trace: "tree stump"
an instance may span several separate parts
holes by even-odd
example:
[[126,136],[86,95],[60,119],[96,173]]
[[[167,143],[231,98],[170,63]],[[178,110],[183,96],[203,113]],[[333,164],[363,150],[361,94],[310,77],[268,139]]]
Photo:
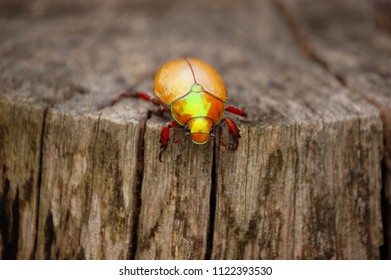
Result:
[[[338,43],[334,50],[321,40],[319,49],[315,48],[318,60],[304,55],[301,40],[310,24],[311,8],[300,10],[302,1],[181,1],[140,0],[136,1],[3,1],[0,6],[0,165],[2,172],[0,180],[0,257],[4,259],[378,259],[383,241],[381,210],[381,161],[383,157],[383,129],[389,125],[387,110],[380,110],[372,100],[391,100],[378,87],[372,88],[370,99],[351,86],[344,75],[343,84],[333,68],[357,69],[350,81],[359,89],[366,89],[355,78],[364,81],[366,76],[357,66],[362,62],[359,55],[346,56],[352,64],[337,60],[328,63],[327,50],[342,57],[350,51]],[[204,145],[194,145],[189,140],[168,147],[161,164],[158,159],[160,132],[166,120],[150,115],[151,105],[141,100],[124,99],[112,106],[110,101],[126,89],[152,92],[154,71],[167,60],[185,56],[196,57],[208,62],[218,70],[227,85],[230,103],[248,110],[248,119],[237,118],[242,137],[237,151],[225,149],[212,141]],[[308,28],[309,39],[316,35],[328,42],[333,40],[328,34],[320,35]],[[228,130],[222,125],[217,132],[229,143]],[[173,130],[170,139],[177,139],[183,135],[183,130]],[[378,65],[368,60],[366,67]],[[327,12],[319,19],[326,22]],[[390,78],[381,76],[380,80],[387,82]],[[351,0],[345,8],[356,5]]]
[[391,241],[391,76],[390,72],[391,58],[391,4],[389,0],[359,1],[350,0],[346,1],[318,1],[296,0],[292,1],[282,0],[280,4],[291,27],[294,31],[299,44],[308,52],[309,58],[326,70],[333,76],[340,81],[341,85],[354,94],[360,95],[379,109],[383,123],[383,137],[384,141],[383,164],[383,209],[385,245],[384,252],[384,257],[391,258],[391,251],[390,247]]

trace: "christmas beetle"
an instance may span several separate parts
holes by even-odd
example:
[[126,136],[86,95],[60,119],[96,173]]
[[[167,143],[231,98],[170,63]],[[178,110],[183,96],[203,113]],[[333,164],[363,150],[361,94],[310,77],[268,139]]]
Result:
[[[233,151],[237,148],[240,135],[238,127],[233,120],[223,114],[229,112],[241,116],[246,116],[246,111],[229,105],[225,106],[227,98],[227,91],[222,79],[215,69],[208,64],[198,59],[185,57],[170,61],[161,66],[156,73],[154,84],[154,97],[142,92],[133,93],[129,92],[123,93],[113,100],[113,104],[123,97],[134,97],[143,99],[149,101],[158,106],[158,110],[154,113],[161,115],[164,113],[170,113],[174,119],[174,121],[167,122],[162,131],[160,140],[161,148],[158,160],[162,161],[162,154],[166,150],[168,145],[170,128],[177,127],[181,127],[185,129],[185,136],[189,135],[192,141],[197,144],[204,144],[208,142],[210,136],[214,136],[215,127],[223,120],[227,125],[231,134],[236,141],[232,146]],[[226,146],[224,142],[219,139],[219,142],[222,146]],[[173,142],[179,143],[183,138]]]

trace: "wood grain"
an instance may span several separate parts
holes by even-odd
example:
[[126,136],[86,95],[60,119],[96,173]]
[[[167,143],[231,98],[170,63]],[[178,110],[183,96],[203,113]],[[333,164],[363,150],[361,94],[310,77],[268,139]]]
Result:
[[[271,1],[167,1],[116,1],[106,2],[63,3],[48,1],[19,2],[7,5],[0,19],[0,102],[13,110],[24,103],[26,113],[14,116],[22,125],[13,127],[9,111],[0,111],[0,130],[2,139],[14,139],[19,132],[30,141],[2,141],[0,152],[2,165],[6,167],[10,188],[9,195],[0,192],[0,198],[7,202],[1,207],[6,223],[1,232],[2,258],[77,259],[377,259],[382,241],[380,204],[382,127],[379,110],[359,96],[353,95],[332,74],[304,56],[283,16]],[[245,107],[248,112],[247,120],[235,118],[243,134],[237,151],[226,150],[212,141],[205,146],[194,145],[188,140],[169,146],[163,157],[164,165],[158,161],[160,132],[166,120],[151,115],[154,106],[141,100],[125,99],[110,107],[110,100],[127,89],[151,92],[153,87],[153,72],[165,61],[182,56],[193,56],[205,60],[216,68],[227,84],[230,104]],[[18,193],[18,182],[28,178],[30,165],[36,179],[32,212],[36,223],[29,225],[32,229],[12,224],[16,212],[23,216],[22,202],[10,208]],[[223,122],[218,132],[223,141],[231,143],[226,127]],[[33,161],[23,164],[26,149],[32,149]],[[184,131],[172,129],[171,140],[181,138]],[[14,169],[11,160],[27,166],[19,171]],[[38,148],[30,147],[31,139],[39,142]],[[35,237],[26,238],[29,229],[35,232]],[[14,245],[29,244],[30,248]],[[15,145],[17,152],[9,154]],[[10,231],[19,233],[17,239]]]
[[391,4],[388,0],[362,1],[311,1],[301,0],[287,1],[279,1],[284,4],[285,10],[300,42],[307,51],[310,58],[323,67],[334,76],[339,79],[342,84],[352,92],[365,98],[380,110],[383,123],[384,142],[383,161],[383,190],[385,202],[383,212],[385,223],[386,244],[384,250],[389,259],[391,255],[389,247],[391,243],[391,94],[390,90],[391,82],[390,68],[391,62],[391,38],[390,34]]
[[2,172],[0,179],[0,232],[2,243],[0,247],[0,257],[3,259],[27,259],[34,258],[35,250],[35,243],[37,232],[37,222],[39,199],[40,177],[40,167],[42,144],[42,136],[46,111],[45,107],[41,105],[22,102],[16,102],[9,98],[0,98],[0,164]]

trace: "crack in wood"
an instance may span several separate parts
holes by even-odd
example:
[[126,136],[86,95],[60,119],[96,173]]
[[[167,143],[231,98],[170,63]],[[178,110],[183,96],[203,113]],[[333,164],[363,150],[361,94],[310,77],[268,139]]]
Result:
[[[92,168],[91,179],[91,183],[94,187],[95,183],[95,172],[97,164],[99,161],[99,156],[97,153],[102,152],[98,149],[100,148],[96,149],[96,145],[99,140],[98,139],[100,134],[104,135],[103,134],[103,128],[101,132],[102,118],[102,112],[99,112],[98,116],[96,132],[92,146]],[[91,214],[91,208],[93,204],[93,195],[90,194],[88,195],[89,199],[88,204],[89,204],[87,208],[88,210],[86,217],[87,222],[91,220],[90,216]],[[85,248],[82,247],[82,242],[80,239],[80,244],[78,250],[79,259],[85,259],[85,255],[83,252]],[[79,236],[81,237],[82,236],[81,232],[79,232]],[[101,246],[103,246],[102,243]]]
[[140,211],[142,202],[141,197],[141,193],[144,174],[144,166],[145,134],[147,121],[151,116],[153,114],[149,114],[140,120],[140,128],[137,141],[138,145],[137,152],[137,158],[136,162],[137,162],[135,178],[134,186],[135,204],[132,229],[131,230],[131,246],[130,250],[129,259],[136,259],[138,240],[139,234],[138,229],[140,217]]
[[30,258],[34,259],[36,255],[38,240],[39,220],[40,202],[40,198],[42,182],[42,172],[44,148],[44,140],[46,129],[46,123],[47,119],[48,111],[49,110],[47,106],[44,107],[43,115],[41,132],[40,137],[39,155],[38,168],[38,172],[37,177],[38,175],[37,184],[37,195],[38,199],[36,211],[36,222],[35,220],[36,234],[33,249]]
[[[12,184],[6,174],[7,172],[7,166],[4,164],[2,176],[3,182],[2,190],[0,198],[0,233],[1,237],[0,241],[3,243],[1,247],[2,251],[1,259],[9,260],[16,259],[18,250],[19,226],[19,188],[20,187],[16,186],[16,193],[13,198],[12,191]],[[12,119],[16,118],[15,109],[16,108],[12,108],[11,113]]]
[[210,207],[209,222],[207,235],[206,250],[204,259],[208,260],[212,259],[213,249],[213,242],[215,230],[215,222],[217,197],[218,173],[217,175],[219,163],[220,145],[218,140],[221,136],[221,127],[217,127],[216,134],[214,141],[213,156],[212,163],[211,180]]
[[[8,197],[10,189],[10,182],[8,178],[4,178],[4,182],[2,187],[3,189],[2,197],[0,197],[0,233],[3,244],[2,245],[3,252],[1,258],[4,259],[16,259],[16,248],[15,241],[17,244],[17,239],[13,239],[10,235],[10,228],[14,229],[15,221],[10,217],[12,213],[7,212],[11,209],[8,206]],[[5,177],[6,168],[4,165],[3,170],[3,177]],[[13,206],[12,211],[15,210]]]
[[299,130],[299,126],[296,124],[294,127],[294,141],[296,148],[294,151],[294,159],[295,157],[294,166],[295,170],[294,174],[293,193],[293,202],[292,200],[293,208],[291,222],[289,225],[292,225],[292,229],[288,228],[288,233],[290,233],[290,238],[286,239],[288,240],[292,240],[292,246],[290,249],[291,255],[288,257],[294,260],[295,256],[296,241],[295,234],[295,222],[297,213],[296,212],[296,208],[297,194],[300,172],[300,164],[298,148],[299,143],[298,136]]
[[386,106],[380,103],[374,99],[368,97],[367,101],[376,107],[380,110],[380,117],[382,121],[383,125],[383,156],[381,164],[381,178],[383,186],[381,192],[382,221],[383,231],[383,245],[380,249],[380,255],[382,259],[389,259],[391,254],[391,202],[390,204],[391,195],[388,190],[387,186],[391,179],[389,174],[391,174],[391,139],[387,136],[391,134],[391,114]]
[[[99,113],[97,123],[96,133],[94,139],[92,146],[92,167],[91,184],[94,184],[94,179],[96,164],[97,161],[95,152],[96,150],[96,145],[98,137],[100,131],[101,119],[101,114],[103,113]],[[91,195],[89,195],[88,207],[87,215],[85,215],[85,221],[89,221],[90,220],[91,208],[93,196]]]

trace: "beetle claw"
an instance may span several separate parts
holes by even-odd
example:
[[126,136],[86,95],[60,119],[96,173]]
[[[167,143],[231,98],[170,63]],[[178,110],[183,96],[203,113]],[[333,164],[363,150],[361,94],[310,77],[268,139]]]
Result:
[[237,150],[239,142],[238,138],[241,136],[238,137],[234,136],[234,144],[233,142],[230,146],[230,150],[234,151]]
[[162,159],[163,152],[167,149],[167,145],[161,145],[161,149],[159,155],[159,161],[162,163],[164,163]]

